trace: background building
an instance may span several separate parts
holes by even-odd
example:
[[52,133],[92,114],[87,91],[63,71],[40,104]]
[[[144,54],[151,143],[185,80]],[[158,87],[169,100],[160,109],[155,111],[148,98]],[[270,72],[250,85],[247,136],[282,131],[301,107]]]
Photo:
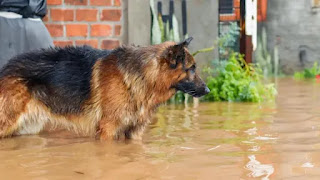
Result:
[[[145,45],[150,44],[151,12],[150,14],[149,0],[48,0],[48,14],[44,20],[48,29],[54,40],[54,44],[58,46],[88,44],[96,48],[111,49],[122,44],[133,44]],[[320,37],[319,33],[320,25],[320,0],[301,0],[297,1],[281,0],[258,0],[258,37],[261,32],[261,28],[265,27],[267,31],[268,49],[272,56],[274,46],[278,44],[279,52],[280,69],[285,73],[292,73],[295,71],[311,65],[315,61],[320,61]],[[187,0],[187,17],[186,24],[188,35],[193,36],[195,40],[190,47],[192,51],[212,46],[214,41],[224,32],[228,31],[230,22],[240,23],[240,0],[222,0],[218,1],[196,0]],[[212,53],[200,54],[197,57],[202,65],[213,59],[219,57],[217,48]],[[179,25],[183,26],[181,6],[182,0],[176,0],[172,2],[174,5],[174,12],[177,18]],[[158,9],[158,3],[162,2],[162,11],[163,15],[169,14],[169,0],[155,0],[155,8]],[[239,44],[233,48],[237,51]],[[182,34],[182,27],[179,32]]]
[[[131,44],[146,45],[150,44],[151,17],[149,0],[48,0],[48,14],[44,20],[49,31],[54,39],[54,44],[58,46],[73,45],[79,45],[88,44],[94,47],[106,49],[111,49],[122,44]],[[218,1],[203,1],[187,1],[187,22],[188,34],[195,38],[190,48],[193,51],[213,45],[214,41],[218,36],[218,31],[217,27],[218,21]],[[174,11],[178,20],[180,27],[182,27],[181,5],[183,0],[174,0]],[[216,49],[214,52],[198,55],[197,59],[203,63],[214,58],[213,56],[218,54]],[[170,1],[166,0],[162,0],[162,10],[164,15],[169,13],[169,5]],[[159,1],[155,0],[155,6],[157,7]]]

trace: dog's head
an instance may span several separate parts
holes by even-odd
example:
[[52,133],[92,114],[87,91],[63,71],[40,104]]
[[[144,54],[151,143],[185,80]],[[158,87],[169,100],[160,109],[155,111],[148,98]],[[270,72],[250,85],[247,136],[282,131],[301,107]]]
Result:
[[174,88],[183,92],[191,95],[194,97],[200,97],[209,93],[210,91],[203,80],[199,76],[196,71],[197,66],[195,61],[193,57],[189,52],[187,48],[193,38],[191,37],[178,44],[171,45],[163,52],[162,56],[162,60],[165,65],[168,69],[168,76],[171,80],[171,84],[170,88]]

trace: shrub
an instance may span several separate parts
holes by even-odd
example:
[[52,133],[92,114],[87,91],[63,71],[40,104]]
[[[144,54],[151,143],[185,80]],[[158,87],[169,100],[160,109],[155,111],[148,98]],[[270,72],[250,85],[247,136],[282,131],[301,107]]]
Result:
[[294,77],[296,79],[305,79],[316,78],[320,73],[320,67],[319,67],[317,62],[314,62],[313,66],[310,68],[303,69],[305,70],[301,72],[295,72]]
[[208,67],[203,70],[207,76],[207,84],[211,92],[204,97],[204,100],[211,101],[228,101],[232,102],[236,101],[255,102],[261,102],[267,100],[274,100],[275,96],[277,92],[273,84],[264,85],[262,81],[262,73],[261,68],[252,64],[248,64],[244,61],[243,56],[237,53],[232,53],[230,56],[228,61],[214,61],[213,63],[214,69]]

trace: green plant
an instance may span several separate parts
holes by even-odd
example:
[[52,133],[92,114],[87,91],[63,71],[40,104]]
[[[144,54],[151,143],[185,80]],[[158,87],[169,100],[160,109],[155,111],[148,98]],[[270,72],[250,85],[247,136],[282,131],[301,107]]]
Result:
[[319,67],[317,62],[314,62],[313,66],[310,68],[303,69],[305,70],[301,72],[295,72],[294,77],[294,78],[299,79],[308,79],[318,77],[316,76],[320,74],[320,67]]
[[236,45],[239,40],[240,32],[240,28],[237,22],[231,22],[227,31],[221,34],[218,40],[219,52],[219,59],[222,61],[226,60],[229,58],[230,54],[234,52],[234,51],[238,51],[236,47]]
[[162,19],[162,15],[155,12],[154,1],[155,0],[150,0],[150,6],[152,23],[151,32],[151,44],[159,44],[166,41],[171,41],[180,42],[179,27],[178,21],[175,15],[176,14],[173,14],[172,19],[172,28],[170,29],[169,25],[169,21],[165,22]]
[[232,53],[227,61],[215,62],[215,70],[210,67],[205,68],[204,71],[207,75],[207,84],[211,92],[204,97],[204,100],[211,101],[230,101],[232,102],[236,101],[255,102],[261,102],[265,100],[275,99],[274,98],[277,92],[273,84],[264,85],[262,81],[262,73],[261,68],[252,64],[248,64],[244,61],[243,56],[238,53]]
[[160,24],[161,26],[160,22],[159,24],[157,13],[155,12],[154,1],[155,0],[150,0],[149,3],[150,1],[151,18],[152,22],[151,33],[151,44],[157,44],[161,43],[162,40]]
[[262,68],[264,76],[267,76],[272,73],[272,67],[271,56],[267,48],[267,35],[266,30],[263,26],[261,35],[258,38],[257,47],[255,55],[255,59],[256,63],[260,65]]
[[273,49],[273,60],[272,62],[272,57],[267,47],[267,33],[265,27],[262,27],[261,33],[258,38],[257,41],[257,49],[256,49],[254,54],[255,56],[255,63],[259,65],[262,69],[264,77],[267,77],[271,75],[277,76],[276,77],[280,75],[281,73],[279,69],[279,56],[278,45],[275,45]]

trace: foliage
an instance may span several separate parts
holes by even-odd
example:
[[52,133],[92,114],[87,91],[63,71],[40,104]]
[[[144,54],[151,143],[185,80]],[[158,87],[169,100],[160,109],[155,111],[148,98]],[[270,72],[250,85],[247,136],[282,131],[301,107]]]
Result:
[[262,81],[262,77],[261,68],[252,64],[248,64],[244,61],[243,56],[237,53],[232,53],[230,56],[228,61],[215,62],[216,67],[213,69],[208,67],[203,70],[207,73],[207,84],[211,92],[204,97],[204,100],[211,101],[228,101],[232,102],[236,101],[257,102],[261,102],[270,99],[274,99],[276,94],[276,90],[272,84],[264,85]]
[[173,14],[172,19],[172,27],[173,41],[176,42],[180,42],[179,27],[178,21],[175,15],[176,14]]
[[231,22],[229,28],[227,32],[222,32],[218,40],[219,51],[219,55],[220,55],[219,59],[223,61],[223,60],[227,60],[232,52],[236,51],[235,50],[236,45],[239,39],[240,32],[240,28],[237,23],[238,22]]
[[305,70],[301,72],[297,72],[294,74],[294,78],[299,79],[308,79],[318,77],[316,76],[320,74],[320,67],[319,67],[317,62],[314,62],[313,66],[310,68],[303,69]]
[[150,6],[152,18],[151,38],[151,44],[159,44],[166,41],[171,41],[180,42],[179,27],[178,21],[175,15],[173,13],[172,20],[172,29],[170,29],[169,25],[169,21],[165,22],[163,21],[162,16],[161,14],[157,14],[155,11],[154,4],[154,0],[150,0]]
[[203,73],[207,78],[206,82],[211,92],[202,99],[209,101],[232,101],[261,102],[267,100],[274,99],[277,92],[273,84],[264,85],[262,81],[262,71],[259,65],[248,64],[244,61],[243,56],[238,53],[234,52],[233,46],[234,48],[239,36],[239,27],[237,23],[232,23],[230,26],[229,31],[225,33],[219,38],[218,42],[219,46],[220,60],[214,60],[211,65],[203,69]]
[[280,72],[279,71],[279,57],[278,46],[276,45],[274,46],[273,51],[273,60],[272,62],[272,57],[267,47],[267,33],[265,27],[262,27],[262,29],[261,33],[258,38],[257,47],[256,51],[255,52],[255,63],[262,67],[264,77],[265,76],[266,77],[271,75],[278,76],[279,76]]
[[157,44],[161,43],[162,38],[161,35],[161,29],[159,25],[160,24],[158,20],[158,17],[155,11],[154,2],[154,0],[150,0],[150,6],[152,23],[151,34],[151,43],[153,44]]
[[263,73],[266,77],[267,76],[271,73],[272,73],[272,67],[271,56],[267,48],[267,34],[265,28],[262,28],[262,32],[260,36],[259,38],[258,36],[257,50],[256,48],[255,59],[256,63],[260,65],[261,68],[262,66]]

